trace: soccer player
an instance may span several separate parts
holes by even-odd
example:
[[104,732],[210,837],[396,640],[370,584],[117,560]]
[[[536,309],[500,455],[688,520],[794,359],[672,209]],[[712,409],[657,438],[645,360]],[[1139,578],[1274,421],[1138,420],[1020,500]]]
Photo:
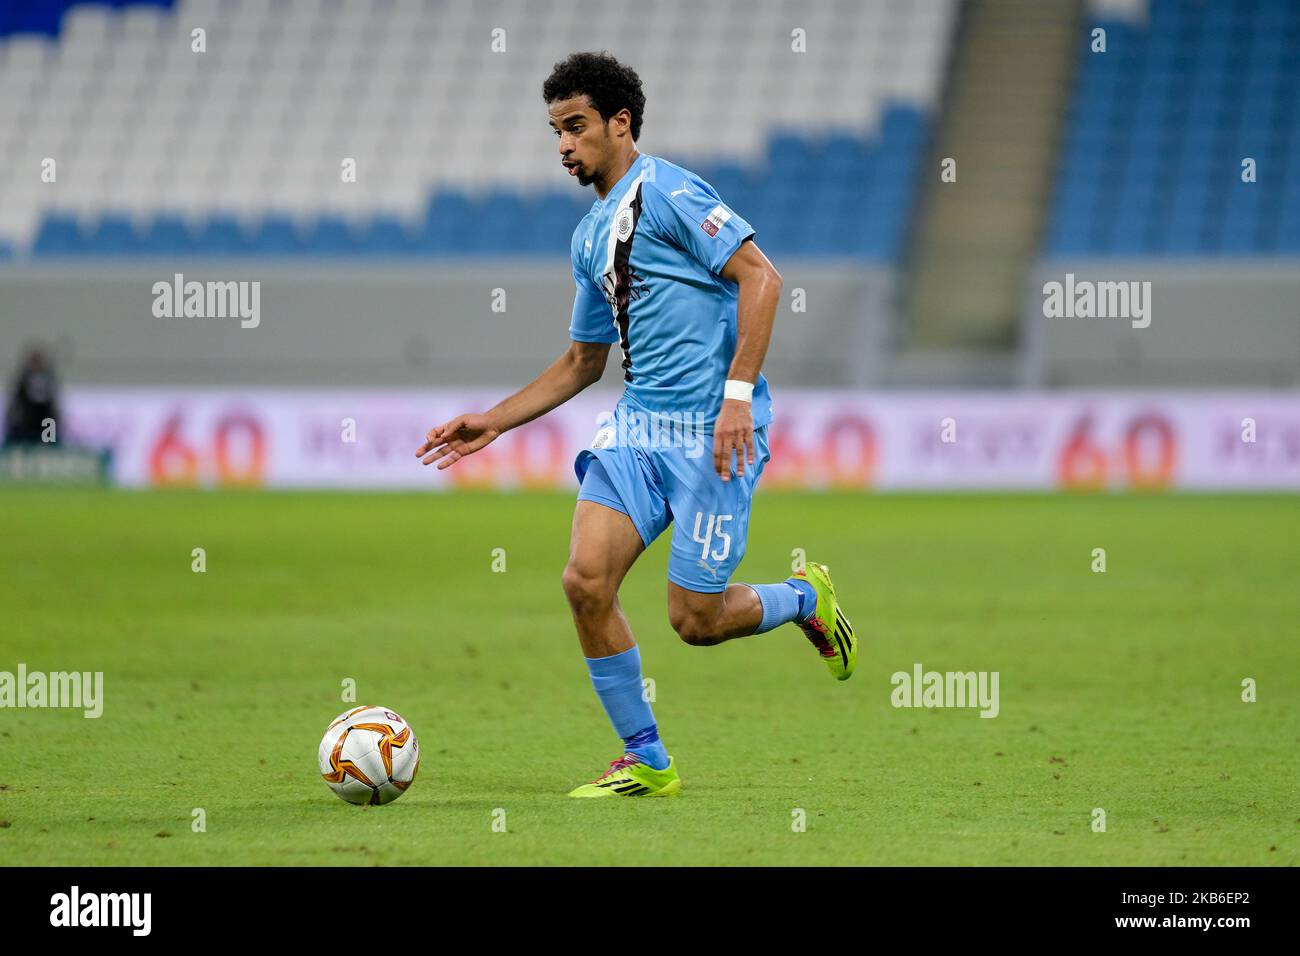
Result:
[[824,565],[811,564],[782,583],[727,584],[745,551],[751,498],[768,456],[767,428],[772,416],[768,386],[761,373],[782,285],[781,277],[753,240],[754,230],[700,177],[661,158],[637,152],[645,101],[638,74],[606,53],[578,53],[557,64],[542,88],[562,164],[581,186],[592,185],[598,197],[571,237],[571,257],[576,290],[567,351],[534,381],[483,414],[463,414],[431,429],[416,455],[441,469],[483,448],[504,432],[544,415],[602,377],[611,344],[620,344],[625,389],[611,420],[574,462],[580,484],[563,584],[595,691],[623,744],[623,753],[601,777],[570,792],[571,797],[672,796],[682,787],[677,767],[664,748],[650,704],[644,699],[640,653],[617,597],[621,582],[641,552],[673,524],[668,589],[669,623],[685,643],[705,647],[793,622],[801,629],[836,679],[846,680],[856,666],[857,642]]

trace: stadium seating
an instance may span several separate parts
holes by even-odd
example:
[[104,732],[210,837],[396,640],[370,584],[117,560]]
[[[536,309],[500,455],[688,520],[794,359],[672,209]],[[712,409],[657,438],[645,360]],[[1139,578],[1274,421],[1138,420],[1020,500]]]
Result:
[[[0,169],[0,239],[21,256],[296,255],[564,254],[573,228],[595,196],[563,178],[539,89],[552,64],[576,49],[607,49],[639,69],[649,98],[640,148],[694,168],[755,226],[766,249],[785,254],[897,260],[916,189],[917,166],[935,110],[954,27],[957,0],[842,0],[804,5],[776,0],[655,0],[652,29],[628,33],[619,24],[646,7],[640,0],[551,0],[545,4],[476,0],[195,0],[83,3],[10,1],[0,20],[0,100],[0,152],[14,160]],[[57,160],[57,182],[44,184],[38,175],[45,156]],[[343,159],[357,160],[357,182],[342,183]],[[192,30],[206,30],[206,52],[191,51]]]
[[[1114,15],[1103,4],[1091,27],[1106,30],[1106,52],[1092,52],[1090,36],[1083,36],[1069,128],[1061,159],[1046,246],[1048,256],[1228,256],[1295,255],[1300,251],[1300,5],[1295,0],[1155,0],[1135,18]],[[1242,162],[1248,158],[1255,161],[1256,182],[1242,182]]]

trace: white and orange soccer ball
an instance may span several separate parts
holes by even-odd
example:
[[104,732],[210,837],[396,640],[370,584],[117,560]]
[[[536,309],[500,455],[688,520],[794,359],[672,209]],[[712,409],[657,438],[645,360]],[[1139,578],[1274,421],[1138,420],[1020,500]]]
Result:
[[414,732],[400,715],[383,707],[362,706],[347,711],[330,723],[320,744],[318,758],[321,774],[330,789],[342,799],[356,805],[383,805],[397,799],[411,786],[419,767],[419,746]]

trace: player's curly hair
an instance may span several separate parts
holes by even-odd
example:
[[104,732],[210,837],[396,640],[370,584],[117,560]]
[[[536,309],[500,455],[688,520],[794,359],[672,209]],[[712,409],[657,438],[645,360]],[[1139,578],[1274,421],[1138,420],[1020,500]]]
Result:
[[630,132],[634,142],[638,139],[641,130],[645,101],[641,80],[634,70],[622,64],[610,54],[603,52],[576,52],[555,65],[551,74],[543,83],[543,96],[546,104],[586,94],[603,120],[607,121],[622,109],[628,109],[631,116]]

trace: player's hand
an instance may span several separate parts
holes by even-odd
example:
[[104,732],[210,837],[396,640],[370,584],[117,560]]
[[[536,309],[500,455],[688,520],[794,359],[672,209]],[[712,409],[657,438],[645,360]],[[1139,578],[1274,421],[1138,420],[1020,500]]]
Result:
[[426,442],[417,449],[416,456],[421,458],[425,466],[437,461],[439,470],[446,468],[458,460],[483,448],[497,438],[501,433],[488,416],[481,414],[468,414],[457,416],[445,424],[431,428],[426,435]]
[[715,468],[724,483],[730,480],[734,452],[739,474],[743,474],[746,464],[756,465],[753,435],[752,410],[750,403],[734,399],[725,399],[715,424],[714,458]]

